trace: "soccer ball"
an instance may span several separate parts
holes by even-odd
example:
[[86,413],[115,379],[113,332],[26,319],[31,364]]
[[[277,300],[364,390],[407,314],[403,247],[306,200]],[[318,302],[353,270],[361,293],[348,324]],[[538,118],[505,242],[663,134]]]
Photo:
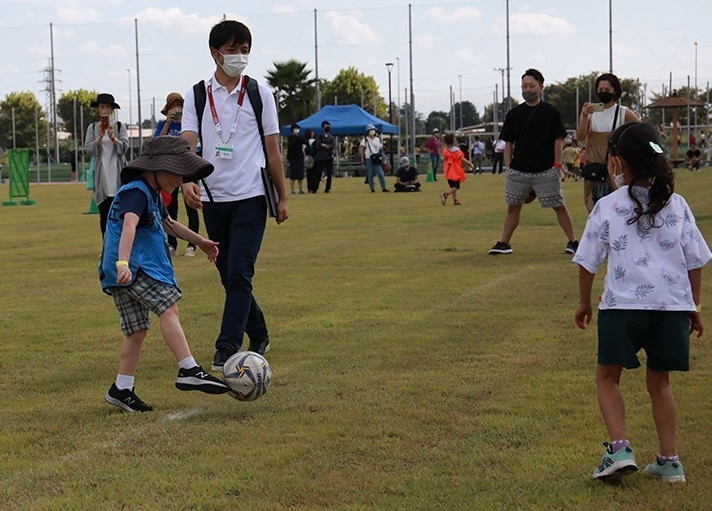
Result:
[[242,351],[236,353],[229,358],[225,363],[222,370],[224,383],[231,389],[228,393],[237,400],[244,401],[253,401],[265,394],[271,384],[272,374],[271,369],[265,358],[257,353],[249,351]]

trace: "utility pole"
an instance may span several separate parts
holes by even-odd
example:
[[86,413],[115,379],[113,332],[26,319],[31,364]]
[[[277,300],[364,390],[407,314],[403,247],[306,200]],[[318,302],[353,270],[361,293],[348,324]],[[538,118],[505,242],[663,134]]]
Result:
[[317,27],[317,11],[318,10],[314,9],[314,39],[315,61],[316,95],[316,99],[317,103],[316,107],[316,111],[319,111],[321,108],[321,93],[319,80],[318,59],[318,50]]
[[53,25],[51,22],[50,25],[51,67],[51,110],[54,133],[55,153],[55,162],[59,164],[59,153],[57,117],[56,104],[57,106],[56,93],[56,77],[54,61],[53,32]]
[[[504,72],[507,71],[508,73],[508,67],[507,69],[503,68],[494,68],[494,71],[500,72],[502,76],[502,96],[504,96],[505,90],[504,83],[505,85],[504,78]],[[499,104],[495,104],[495,108],[499,109]],[[504,97],[502,97],[502,103],[504,103]],[[511,100],[507,100],[510,101],[511,103]]]
[[462,75],[458,75],[459,79],[459,105],[460,103],[459,129],[461,130],[463,126],[463,115],[462,94]]
[[128,104],[129,116],[129,122],[127,128],[128,133],[129,137],[129,161],[133,161],[133,139],[131,130],[132,118],[132,109],[131,111],[132,103],[132,95],[131,91],[132,85],[131,76],[131,72],[130,68],[127,68],[128,78],[129,106]]

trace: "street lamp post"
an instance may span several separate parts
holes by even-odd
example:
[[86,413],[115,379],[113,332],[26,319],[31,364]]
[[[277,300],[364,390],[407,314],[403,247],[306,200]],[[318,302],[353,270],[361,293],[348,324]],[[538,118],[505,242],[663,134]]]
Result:
[[[389,102],[388,106],[389,116],[389,122],[392,126],[392,100],[391,79],[391,75],[392,69],[394,65],[391,61],[385,64],[387,69],[388,75]],[[394,154],[393,141],[393,135],[391,132],[390,137],[390,151],[389,149],[390,158],[391,172],[394,172],[394,159],[393,152]]]
[[131,105],[132,101],[131,86],[131,73],[130,68],[127,68],[128,78],[129,103],[128,107],[129,113],[129,122],[127,128],[129,139],[129,161],[132,161],[133,157],[133,142],[131,132],[132,116]]
[[[694,93],[693,100],[697,101],[697,74],[698,70],[697,63],[697,53],[698,43],[694,41],[695,51],[695,66],[694,89]],[[697,114],[697,108],[695,105],[694,110],[694,118],[695,132],[697,129],[697,121],[698,123]]]
[[[508,67],[507,69],[503,68],[494,68],[494,71],[499,72],[501,73],[502,79],[502,103],[504,103],[505,85],[504,79],[504,75],[505,71],[508,71]],[[499,110],[499,105],[498,103],[494,105],[496,109]]]
[[459,125],[460,123],[459,129],[462,130],[463,124],[463,114],[462,107],[463,109],[462,100],[462,75],[458,75],[459,79],[459,98],[460,108]]
[[401,139],[401,111],[400,88],[400,61],[399,57],[396,57],[397,65],[397,99],[396,110],[398,118],[397,148],[400,157]]

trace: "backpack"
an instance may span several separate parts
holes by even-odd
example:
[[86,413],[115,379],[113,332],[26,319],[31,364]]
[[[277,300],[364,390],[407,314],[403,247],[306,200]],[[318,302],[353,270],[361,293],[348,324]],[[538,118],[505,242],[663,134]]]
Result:
[[[276,217],[277,192],[271,177],[267,171],[268,161],[268,156],[265,145],[264,138],[264,131],[262,121],[263,103],[260,95],[257,81],[244,74],[245,85],[248,98],[252,106],[255,115],[265,160],[265,168],[261,169],[261,172],[266,192],[266,197],[270,216]],[[198,136],[202,147],[202,119],[207,100],[205,81],[203,80],[193,85],[195,106],[198,122]],[[211,202],[214,201],[205,180],[201,180],[204,188]]]

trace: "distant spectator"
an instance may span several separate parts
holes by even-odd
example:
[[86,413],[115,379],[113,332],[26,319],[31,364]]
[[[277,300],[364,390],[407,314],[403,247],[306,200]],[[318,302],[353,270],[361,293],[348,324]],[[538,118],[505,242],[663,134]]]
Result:
[[485,150],[484,154],[485,158],[486,158],[491,161],[493,160],[493,154],[494,142],[492,138],[488,137],[485,143]]
[[314,172],[309,173],[310,179],[308,179],[307,185],[310,193],[318,193],[319,183],[322,176],[326,176],[325,193],[330,193],[333,170],[333,153],[336,143],[335,138],[330,134],[331,128],[329,121],[323,121],[321,125],[322,133],[317,136],[314,145],[316,151]]
[[419,176],[416,167],[410,165],[410,161],[408,157],[404,156],[400,158],[400,165],[396,173],[397,182],[394,186],[394,192],[411,192],[420,191],[421,184],[419,181]]
[[105,233],[109,211],[115,195],[121,185],[120,174],[126,163],[125,154],[129,146],[129,142],[126,125],[117,121],[112,120],[112,115],[115,109],[121,109],[115,101],[113,95],[106,93],[100,93],[90,106],[96,109],[101,120],[87,126],[84,148],[93,158],[94,164],[93,195],[100,215],[100,228],[103,238]]
[[440,131],[438,128],[433,128],[431,137],[425,142],[424,147],[428,151],[431,160],[433,180],[437,181],[437,170],[439,165],[440,159],[441,148]]
[[287,153],[286,157],[289,165],[289,175],[291,187],[291,194],[296,194],[295,188],[295,184],[298,183],[299,190],[299,194],[304,194],[303,188],[304,172],[305,168],[304,164],[305,160],[305,154],[304,150],[308,142],[299,134],[300,130],[298,124],[291,124],[291,133],[287,141]]
[[562,155],[566,177],[574,177],[576,181],[578,181],[580,158],[580,151],[572,141],[567,141],[563,150]]
[[[177,92],[172,92],[167,95],[166,102],[161,112],[167,118],[158,122],[154,135],[154,139],[160,136],[181,136],[182,126],[182,120],[184,100],[181,94]],[[164,202],[171,218],[177,221],[178,217],[179,202],[183,202],[188,220],[188,226],[191,231],[198,233],[200,226],[199,213],[184,201],[179,201],[179,186],[171,194],[169,199]],[[172,233],[168,232],[167,235],[170,253],[174,256],[177,252],[177,239]],[[194,257],[196,253],[196,248],[194,244],[188,242],[184,256]]]
[[379,137],[376,136],[376,130],[374,126],[370,124],[366,126],[366,135],[360,143],[359,148],[360,161],[366,172],[366,179],[371,192],[375,192],[374,174],[378,177],[382,192],[391,192],[386,186],[383,168],[384,156],[382,150],[382,143]]
[[475,136],[474,139],[471,150],[471,155],[472,161],[475,166],[473,173],[478,172],[476,173],[482,174],[483,171],[482,166],[482,162],[484,154],[485,148],[485,144],[480,140],[479,136]]
[[686,161],[687,169],[691,171],[699,171],[701,162],[701,154],[700,150],[696,148],[696,144],[692,141],[690,148],[686,154]]
[[71,173],[71,182],[76,184],[77,180],[77,157],[75,153],[72,153],[70,161]]
[[[493,155],[492,160],[493,164],[492,169],[492,174],[501,173],[503,172],[504,160],[504,151],[506,144],[506,142],[500,138],[498,138],[493,147]],[[497,167],[500,169],[497,172]]]

